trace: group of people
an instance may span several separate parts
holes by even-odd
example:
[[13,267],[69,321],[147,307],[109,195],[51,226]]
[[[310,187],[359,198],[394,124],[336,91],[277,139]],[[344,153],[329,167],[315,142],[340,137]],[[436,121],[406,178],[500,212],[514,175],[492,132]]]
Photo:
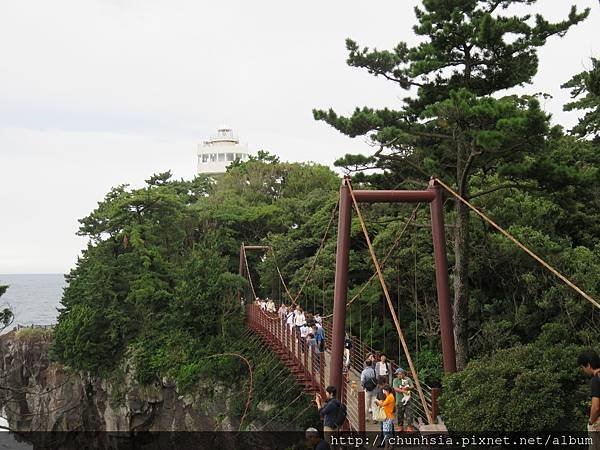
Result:
[[[381,354],[377,362],[374,355],[368,355],[361,376],[361,384],[365,392],[365,408],[375,423],[379,422],[384,436],[392,436],[395,431],[405,431],[410,432],[414,431],[413,427],[412,404],[412,396],[414,385],[403,368],[397,368],[392,374],[392,367],[385,354]],[[394,431],[394,419],[397,423],[397,427]]]
[[[319,313],[305,313],[303,309],[298,305],[295,307],[286,305],[282,303],[277,312],[280,318],[290,330],[296,330],[300,344],[299,348],[303,351],[307,349],[310,351],[314,346],[317,357],[317,364],[319,359],[319,354],[325,351],[325,331],[322,324],[322,319]],[[319,370],[318,363],[316,369]]]
[[267,297],[266,299],[262,299],[258,297],[256,299],[256,303],[257,303],[261,310],[266,311],[270,313],[275,313],[276,311],[276,307],[275,302],[271,299]]

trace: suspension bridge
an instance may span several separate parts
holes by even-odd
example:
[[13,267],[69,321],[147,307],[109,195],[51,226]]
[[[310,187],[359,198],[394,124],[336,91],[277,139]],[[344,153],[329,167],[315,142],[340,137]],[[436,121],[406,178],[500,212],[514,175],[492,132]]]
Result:
[[[358,432],[379,430],[379,425],[370,420],[360,377],[364,362],[369,354],[375,355],[379,353],[355,336],[351,336],[350,366],[345,369],[343,363],[346,334],[346,311],[349,305],[359,297],[366,286],[377,277],[380,284],[409,368],[409,376],[414,380],[417,394],[412,401],[414,424],[420,431],[444,431],[445,429],[438,403],[439,390],[421,382],[393,305],[382,269],[421,204],[429,203],[430,210],[443,362],[444,373],[456,372],[456,363],[446,250],[442,197],[443,190],[463,203],[559,279],[599,309],[600,304],[563,275],[440,180],[433,177],[427,189],[419,191],[397,191],[353,190],[349,177],[345,177],[340,188],[339,202],[334,209],[310,269],[296,295],[292,295],[277,264],[276,269],[292,307],[296,304],[316,265],[316,261],[323,247],[336,213],[338,218],[333,315],[324,317],[322,325],[325,331],[325,348],[320,351],[300,337],[297,328],[287,326],[285,318],[261,309],[256,303],[245,303],[247,325],[292,373],[297,383],[306,395],[325,394],[325,387],[335,385],[340,400],[347,405],[348,414],[344,429]],[[380,262],[375,254],[359,203],[418,203],[409,220],[384,258]],[[359,220],[375,270],[373,275],[358,293],[349,302],[347,298],[351,222],[353,208]],[[272,246],[242,244],[240,251],[240,274],[248,279],[253,300],[257,299],[246,252],[259,251],[276,255]],[[398,366],[391,361],[392,373]]]

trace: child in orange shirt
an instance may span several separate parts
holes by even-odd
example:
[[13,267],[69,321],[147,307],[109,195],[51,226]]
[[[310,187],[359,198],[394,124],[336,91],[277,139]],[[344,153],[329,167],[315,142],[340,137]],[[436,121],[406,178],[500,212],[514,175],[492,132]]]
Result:
[[381,423],[381,431],[383,435],[383,442],[386,448],[388,448],[388,438],[393,436],[394,432],[393,421],[394,417],[395,399],[392,388],[388,385],[385,385],[382,389],[383,393],[385,396],[385,400],[376,400],[376,404],[384,409],[386,416],[386,420]]

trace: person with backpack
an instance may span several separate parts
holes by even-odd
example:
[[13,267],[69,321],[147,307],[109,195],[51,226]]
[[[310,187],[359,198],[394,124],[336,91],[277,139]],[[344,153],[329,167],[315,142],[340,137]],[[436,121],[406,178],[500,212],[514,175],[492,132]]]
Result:
[[320,417],[324,420],[323,429],[326,442],[330,443],[332,433],[343,425],[347,414],[347,407],[336,398],[337,389],[333,386],[328,386],[325,391],[326,393],[326,400],[324,403],[320,393],[316,394],[315,399]]
[[365,409],[368,413],[372,413],[373,409],[373,402],[375,398],[375,389],[377,385],[377,378],[375,370],[373,367],[373,362],[368,358],[365,362],[365,367],[361,373],[361,385],[365,392]]

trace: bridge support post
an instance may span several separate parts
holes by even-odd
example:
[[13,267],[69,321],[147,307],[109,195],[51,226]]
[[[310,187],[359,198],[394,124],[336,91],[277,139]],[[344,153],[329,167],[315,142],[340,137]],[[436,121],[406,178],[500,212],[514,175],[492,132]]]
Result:
[[445,231],[443,213],[442,194],[440,186],[436,184],[434,179],[432,179],[428,188],[435,192],[435,198],[431,201],[430,205],[436,277],[436,284],[438,300],[444,373],[452,373],[456,372],[456,362],[452,312],[450,298],[446,249]]
[[330,378],[329,383],[336,388],[338,400],[342,398],[343,380],[342,374],[345,331],[346,306],[347,294],[347,280],[349,264],[350,231],[351,227],[351,210],[352,201],[346,179],[344,179],[340,188],[338,230],[336,254],[336,262],[333,313],[333,331],[331,353],[331,361]]
[[[240,277],[244,278],[245,277],[244,256],[244,244],[243,241],[240,247],[239,266],[239,273]],[[237,293],[238,304],[239,303],[241,303],[243,288],[240,288]],[[244,304],[248,304],[248,303],[244,297]]]

